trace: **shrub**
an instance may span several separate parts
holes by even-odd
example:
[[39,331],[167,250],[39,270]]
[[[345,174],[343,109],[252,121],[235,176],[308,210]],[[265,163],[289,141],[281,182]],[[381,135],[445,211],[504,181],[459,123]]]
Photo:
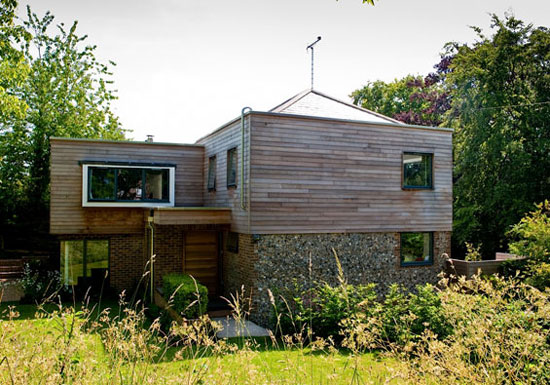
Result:
[[342,329],[340,322],[358,312],[371,312],[376,304],[375,284],[359,285],[352,285],[345,283],[335,286],[324,283],[317,284],[313,288],[307,289],[295,283],[294,287],[280,293],[274,311],[274,323],[278,323],[276,330],[282,334],[304,333],[309,326],[314,336],[338,338]]
[[536,205],[536,210],[529,213],[517,224],[509,231],[508,235],[515,238],[515,241],[511,242],[509,246],[510,252],[519,255],[527,257],[526,262],[506,263],[502,271],[506,275],[516,274],[511,269],[519,269],[521,273],[520,277],[525,279],[527,283],[532,285],[542,290],[546,287],[550,287],[550,201],[546,201]]
[[169,301],[173,309],[186,318],[196,318],[206,312],[208,301],[208,292],[207,288],[196,281],[190,276],[186,274],[168,274],[163,277],[163,286],[166,297],[170,297]]
[[405,293],[403,289],[397,285],[392,285],[385,299],[383,308],[380,314],[382,327],[382,338],[389,342],[396,343],[403,345],[409,341],[419,339],[422,334],[428,329],[442,339],[451,333],[451,328],[444,315],[441,300],[434,286],[428,284],[417,286],[417,293]]
[[21,301],[24,303],[38,303],[51,296],[60,293],[64,293],[65,291],[61,281],[60,273],[57,271],[48,270],[41,261],[30,261],[24,265],[23,271],[23,275],[20,281],[24,296]]

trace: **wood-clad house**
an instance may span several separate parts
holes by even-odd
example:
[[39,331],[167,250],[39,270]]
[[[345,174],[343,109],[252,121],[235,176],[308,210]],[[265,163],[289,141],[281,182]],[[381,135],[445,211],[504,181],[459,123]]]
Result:
[[309,284],[316,279],[335,283],[337,274],[335,251],[349,281],[357,283],[376,282],[382,293],[393,281],[412,287],[419,283],[435,281],[444,264],[443,253],[450,254],[450,235],[452,224],[452,129],[412,126],[338,100],[313,90],[308,90],[265,112],[244,109],[243,114],[191,145],[139,142],[118,142],[57,138],[51,139],[51,233],[58,235],[61,242],[60,268],[67,284],[83,284],[109,270],[110,284],[115,290],[132,289],[149,266],[151,255],[155,255],[153,269],[154,285],[160,285],[162,275],[171,272],[189,272],[209,288],[210,295],[227,295],[243,286],[253,295],[256,318],[264,321],[270,312],[266,289],[279,290],[296,281]]

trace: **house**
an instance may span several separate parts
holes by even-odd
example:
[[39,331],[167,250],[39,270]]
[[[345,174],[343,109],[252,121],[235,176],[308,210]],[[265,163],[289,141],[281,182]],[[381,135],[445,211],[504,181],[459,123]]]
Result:
[[151,255],[156,255],[153,270],[154,285],[159,285],[165,273],[187,271],[208,287],[210,296],[227,295],[243,286],[252,293],[256,318],[264,321],[271,311],[266,289],[281,289],[296,280],[307,283],[317,279],[336,283],[337,267],[332,248],[336,252],[348,280],[353,283],[375,282],[382,293],[393,281],[411,288],[420,283],[437,281],[437,274],[444,269],[444,253],[450,254],[450,237],[452,226],[452,130],[447,128],[411,126],[333,98],[314,90],[307,90],[265,113],[243,108],[243,114],[192,144],[180,144],[51,138],[51,233],[59,236],[61,272],[66,283],[78,285],[109,272],[110,285],[117,290],[132,289],[148,267]]

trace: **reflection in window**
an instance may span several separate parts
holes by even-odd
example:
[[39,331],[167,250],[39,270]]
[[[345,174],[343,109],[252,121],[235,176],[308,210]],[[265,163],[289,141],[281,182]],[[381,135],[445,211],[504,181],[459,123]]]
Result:
[[105,272],[109,266],[109,240],[73,240],[71,241],[62,241],[60,253],[60,270],[63,283],[68,286],[75,286],[89,278],[95,278],[100,279],[105,276]]
[[237,149],[236,147],[229,150],[228,149],[227,156],[227,185],[228,187],[232,187],[236,186],[237,168]]
[[88,167],[88,201],[108,202],[112,201],[133,202],[140,201],[163,202],[168,202],[170,198],[170,168],[164,168],[112,167],[94,166]]
[[89,172],[90,174],[90,199],[103,200],[115,200],[115,170],[108,168],[91,168]]
[[143,173],[141,169],[131,168],[122,168],[118,169],[117,184],[117,200],[140,200],[142,197],[142,181]]
[[403,156],[403,188],[432,188],[432,154],[404,153]]
[[208,169],[208,174],[207,187],[208,191],[214,191],[216,188],[216,156],[213,156],[209,158]]
[[424,232],[422,233],[401,233],[400,237],[401,239],[401,265],[424,265],[433,264],[433,233],[429,232]]

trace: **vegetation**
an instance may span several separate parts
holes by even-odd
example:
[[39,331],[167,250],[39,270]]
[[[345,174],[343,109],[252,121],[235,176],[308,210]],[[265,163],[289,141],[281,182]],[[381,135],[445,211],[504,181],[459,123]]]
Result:
[[435,72],[424,77],[410,76],[387,83],[379,81],[370,83],[351,94],[355,103],[407,123],[451,127],[455,129],[454,142],[454,212],[453,249],[463,254],[465,241],[481,246],[481,254],[486,258],[493,258],[495,251],[507,249],[506,231],[529,210],[533,203],[545,199],[550,188],[550,122],[548,118],[550,112],[550,29],[525,24],[511,15],[502,19],[493,14],[492,19],[493,34],[487,37],[480,28],[474,27],[479,39],[474,44],[448,43]]
[[208,291],[206,287],[187,274],[168,274],[163,276],[163,288],[166,293],[166,297],[170,297],[170,303],[172,308],[177,312],[187,318],[196,318],[206,313],[208,301]]
[[536,205],[536,209],[525,216],[518,224],[514,225],[508,233],[513,240],[510,244],[510,252],[527,258],[525,260],[515,261],[507,261],[503,267],[505,275],[514,275],[519,272],[526,282],[542,290],[550,286],[550,202],[546,199],[544,202]]
[[[29,239],[43,247],[47,232],[49,195],[49,138],[53,136],[123,139],[125,134],[111,108],[111,103],[116,97],[110,81],[110,66],[97,61],[94,55],[95,46],[84,44],[87,37],[77,35],[75,21],[68,29],[64,24],[52,25],[54,18],[49,12],[40,18],[27,7],[27,19],[19,23],[15,18],[16,0],[1,0],[0,25],[0,229],[6,243],[15,242],[23,232],[26,237],[25,249]],[[40,241],[35,241],[32,236],[40,232]]]

